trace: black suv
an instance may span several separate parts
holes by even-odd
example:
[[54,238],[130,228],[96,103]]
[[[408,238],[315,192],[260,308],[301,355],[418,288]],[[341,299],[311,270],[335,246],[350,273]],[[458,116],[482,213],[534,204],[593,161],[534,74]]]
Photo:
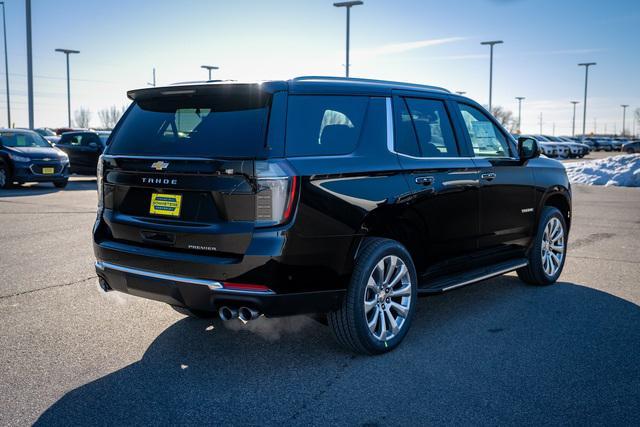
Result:
[[256,83],[215,82],[143,89],[128,92],[133,103],[117,126],[98,166],[99,208],[93,234],[97,273],[103,290],[112,289],[167,303],[194,316],[218,315],[224,320],[312,313],[325,317],[339,342],[357,352],[372,354],[389,351],[400,343],[408,331],[419,296],[443,292],[515,270],[523,281],[538,285],[552,284],[560,275],[565,259],[571,214],[570,186],[562,164],[540,156],[536,141],[525,137],[516,142],[478,103],[436,87],[360,79],[305,77],[291,80]]
[[98,158],[102,153],[107,142],[103,140],[98,133],[90,131],[73,131],[63,133],[55,146],[68,154],[70,161],[70,172],[73,173],[87,175],[96,175]]
[[51,182],[58,188],[63,188],[67,185],[69,173],[69,160],[66,154],[53,146],[36,132],[23,129],[0,129],[0,188],[7,188],[15,182],[21,183],[30,182]]

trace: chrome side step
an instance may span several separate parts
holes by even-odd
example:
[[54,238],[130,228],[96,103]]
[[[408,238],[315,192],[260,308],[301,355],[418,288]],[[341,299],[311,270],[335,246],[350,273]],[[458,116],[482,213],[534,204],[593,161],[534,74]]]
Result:
[[528,262],[526,258],[519,258],[468,271],[431,280],[427,280],[422,278],[417,289],[419,294],[432,294],[441,293],[504,274],[518,269],[527,266]]

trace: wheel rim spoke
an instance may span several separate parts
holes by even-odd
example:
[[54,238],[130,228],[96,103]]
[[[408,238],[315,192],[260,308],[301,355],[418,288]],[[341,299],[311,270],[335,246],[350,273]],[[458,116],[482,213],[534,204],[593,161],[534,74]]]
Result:
[[395,309],[398,314],[403,317],[406,317],[408,313],[409,309],[408,305],[407,307],[392,301],[390,304],[391,307]]
[[396,286],[399,281],[408,273],[408,270],[404,264],[405,263],[402,263],[397,274],[393,277],[392,281],[389,284],[390,288]]
[[392,297],[396,297],[407,296],[411,295],[411,285],[410,283],[406,285],[399,289],[392,289],[391,294]]
[[367,322],[369,328],[371,332],[375,334],[375,332],[377,328],[380,308],[376,306],[376,310],[371,320]]
[[387,270],[383,283],[385,285],[389,283],[392,276],[395,273],[398,260],[398,258],[394,256],[392,256],[388,258],[385,258],[387,264]]
[[389,308],[388,307],[385,311],[386,316],[389,322],[389,324],[390,328],[394,335],[398,333],[399,329],[398,325]]

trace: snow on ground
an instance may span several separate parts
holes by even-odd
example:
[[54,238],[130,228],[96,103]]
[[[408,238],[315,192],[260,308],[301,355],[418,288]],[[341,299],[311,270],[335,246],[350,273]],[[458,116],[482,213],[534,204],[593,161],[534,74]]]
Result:
[[569,178],[572,183],[591,185],[618,186],[633,187],[640,187],[640,154],[631,154],[608,157],[601,159],[570,163],[564,163]]

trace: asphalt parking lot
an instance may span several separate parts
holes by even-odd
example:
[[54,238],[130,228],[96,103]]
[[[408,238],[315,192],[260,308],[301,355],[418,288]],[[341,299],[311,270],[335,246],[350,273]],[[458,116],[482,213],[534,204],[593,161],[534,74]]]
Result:
[[379,357],[353,356],[336,345],[327,328],[307,318],[261,319],[247,326],[189,319],[162,304],[115,293],[99,292],[93,266],[90,232],[95,216],[95,180],[74,178],[63,192],[47,183],[0,191],[0,425],[174,424],[327,425],[530,424],[636,424],[640,413],[640,189],[574,186],[574,215],[566,266],[558,284],[543,289],[524,285],[512,274],[421,301],[411,332],[399,350]]

